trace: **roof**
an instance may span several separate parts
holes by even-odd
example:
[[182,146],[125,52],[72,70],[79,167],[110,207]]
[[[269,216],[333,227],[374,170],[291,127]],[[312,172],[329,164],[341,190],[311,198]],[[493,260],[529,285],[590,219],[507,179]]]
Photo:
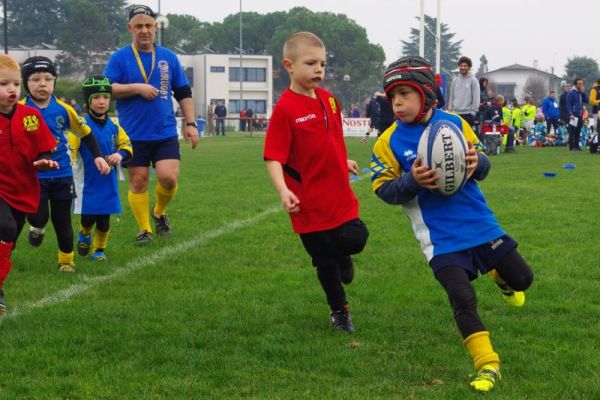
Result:
[[533,71],[553,77],[557,79],[561,79],[561,78],[551,73],[534,68],[518,64],[515,64],[517,63],[488,72],[485,74],[489,74],[500,71],[526,71],[533,72]]

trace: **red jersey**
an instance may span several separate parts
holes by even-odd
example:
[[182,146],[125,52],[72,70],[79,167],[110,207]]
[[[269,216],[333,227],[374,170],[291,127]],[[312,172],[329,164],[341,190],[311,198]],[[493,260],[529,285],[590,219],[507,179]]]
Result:
[[299,94],[287,89],[277,102],[268,126],[264,150],[264,159],[278,161],[283,167],[286,185],[300,199],[300,212],[291,215],[292,224],[295,232],[299,234],[333,229],[352,219],[358,218],[358,202],[349,184],[347,154],[343,134],[339,104],[333,95],[324,89],[316,88],[316,99]]
[[56,147],[56,142],[39,112],[34,108],[17,103],[12,117],[8,118],[5,114],[0,114],[0,197],[8,204],[15,209],[25,213],[33,213],[37,211],[40,198],[40,188],[36,170],[33,166],[33,162],[37,160],[41,153],[49,152]]

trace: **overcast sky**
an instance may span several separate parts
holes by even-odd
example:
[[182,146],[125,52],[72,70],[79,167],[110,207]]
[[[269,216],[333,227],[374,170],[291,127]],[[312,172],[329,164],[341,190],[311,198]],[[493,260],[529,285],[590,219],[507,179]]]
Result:
[[[600,0],[441,0],[441,19],[456,35],[454,40],[463,40],[462,53],[472,58],[475,70],[479,65],[479,59],[482,54],[486,54],[490,71],[516,63],[533,67],[536,59],[539,69],[550,72],[553,66],[555,74],[562,76],[567,59],[574,56],[588,56],[600,62],[600,37],[597,33],[600,28]],[[241,0],[242,10],[264,14],[275,11],[285,11],[297,6],[303,6],[315,12],[326,11],[345,14],[366,29],[370,41],[383,46],[388,64],[401,56],[402,40],[408,40],[411,28],[418,28],[418,21],[414,18],[420,14],[420,0]],[[156,11],[160,2],[161,13],[189,14],[205,22],[221,22],[227,15],[239,13],[240,0],[128,0],[132,3],[148,5]],[[436,17],[437,0],[425,0],[425,13]]]

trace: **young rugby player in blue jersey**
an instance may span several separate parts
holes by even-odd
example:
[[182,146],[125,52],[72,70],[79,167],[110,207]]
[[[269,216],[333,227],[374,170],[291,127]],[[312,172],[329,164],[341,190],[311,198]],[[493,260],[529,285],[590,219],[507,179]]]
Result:
[[[138,225],[136,244],[145,245],[152,240],[151,216],[154,221],[157,235],[164,236],[171,233],[171,226],[165,210],[167,206],[177,193],[177,184],[180,168],[180,148],[178,138],[177,123],[173,107],[173,98],[178,102],[184,118],[183,129],[183,139],[191,142],[192,148],[196,148],[199,138],[191,89],[183,68],[176,54],[164,47],[155,45],[154,40],[157,29],[156,14],[147,6],[137,5],[130,8],[128,28],[132,36],[132,43],[120,49],[111,55],[104,74],[112,84],[112,94],[115,99],[120,124],[125,130],[131,139],[133,150],[133,158],[127,165],[129,180],[128,202]],[[150,181],[150,165],[154,167],[157,179],[155,204],[151,211],[148,189]]]
[[324,44],[317,36],[309,32],[300,32],[290,36],[285,43],[283,51],[283,64],[290,77],[291,84],[277,102],[267,131],[264,148],[264,159],[273,184],[280,198],[283,207],[290,215],[294,231],[299,234],[301,240],[312,261],[331,310],[330,323],[335,329],[351,333],[355,331],[343,286],[353,281],[354,271],[351,255],[358,253],[364,248],[368,235],[367,227],[359,218],[359,204],[349,184],[348,173],[358,174],[357,162],[348,159],[343,134],[341,119],[341,109],[337,100],[333,95],[319,86],[325,75],[326,53]]
[[[91,258],[96,261],[107,261],[104,251],[107,245],[110,226],[110,214],[121,213],[121,205],[119,196],[117,170],[118,165],[129,160],[132,154],[129,138],[123,129],[112,121],[108,116],[111,100],[111,85],[107,78],[97,75],[86,78],[82,85],[84,100],[88,106],[89,112],[85,117],[87,123],[93,130],[101,150],[111,168],[111,173],[107,175],[100,174],[95,167],[93,154],[85,147],[81,147],[81,141],[79,137],[73,134],[69,134],[69,143],[74,161],[74,171],[75,183],[78,196],[74,202],[74,212],[81,215],[80,224],[81,230],[78,235],[77,249],[79,254],[85,256],[92,250]],[[92,241],[92,228],[96,226]]]
[[[436,95],[436,82],[430,66],[422,57],[406,56],[391,64],[384,73],[384,90],[393,108],[396,119],[395,123],[383,133],[374,146],[371,165],[373,189],[379,198],[390,204],[401,204],[412,223],[414,232],[436,278],[446,291],[460,332],[474,363],[476,375],[469,385],[477,391],[490,391],[500,379],[500,358],[493,349],[489,336],[477,312],[475,291],[470,281],[489,272],[502,291],[504,299],[513,306],[523,306],[525,299],[523,291],[533,282],[533,273],[516,249],[517,243],[502,230],[488,206],[475,180],[482,180],[487,176],[490,166],[488,159],[479,149],[479,141],[468,123],[458,115],[435,109]],[[422,164],[416,153],[419,140],[427,125],[445,119],[460,127],[469,145],[467,156],[468,181],[462,190],[447,198],[428,189],[437,189],[435,171]]]
[[45,57],[35,56],[25,60],[22,67],[23,84],[29,96],[22,100],[23,104],[33,107],[39,110],[55,138],[57,145],[56,150],[52,153],[52,157],[59,165],[59,169],[39,172],[38,176],[41,184],[41,200],[37,212],[29,215],[27,218],[31,226],[28,238],[30,243],[34,246],[40,246],[44,238],[46,225],[50,217],[56,234],[59,248],[58,257],[58,265],[61,272],[75,272],[73,248],[73,231],[71,221],[71,213],[72,199],[77,196],[74,189],[71,161],[68,149],[67,134],[69,130],[81,137],[83,142],[90,150],[94,156],[94,163],[99,172],[107,175],[111,169],[104,159],[90,128],[71,106],[53,96],[57,74],[54,65],[51,60]]

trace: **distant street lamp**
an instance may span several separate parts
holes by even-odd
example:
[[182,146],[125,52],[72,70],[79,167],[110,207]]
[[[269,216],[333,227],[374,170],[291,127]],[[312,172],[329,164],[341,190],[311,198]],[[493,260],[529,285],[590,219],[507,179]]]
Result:
[[346,74],[343,76],[344,86],[344,103],[343,108],[345,108],[347,112],[347,116],[348,115],[348,111],[350,108],[348,107],[349,99],[349,83],[351,79],[350,75]]

